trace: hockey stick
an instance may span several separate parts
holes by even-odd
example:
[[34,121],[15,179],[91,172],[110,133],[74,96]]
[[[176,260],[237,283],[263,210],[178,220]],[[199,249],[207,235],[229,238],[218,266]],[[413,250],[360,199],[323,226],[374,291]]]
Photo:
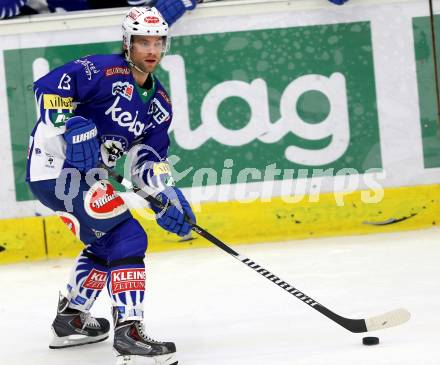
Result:
[[[397,309],[378,316],[362,319],[351,319],[343,317],[335,313],[313,299],[248,258],[240,254],[198,225],[188,221],[192,226],[192,230],[258,273],[295,297],[351,332],[358,333],[366,332],[383,329],[400,325],[408,321],[410,317],[410,313],[405,309]],[[152,204],[161,209],[165,208],[159,200],[145,192],[128,180],[114,171],[102,166],[106,169],[111,177],[126,188],[136,193]]]

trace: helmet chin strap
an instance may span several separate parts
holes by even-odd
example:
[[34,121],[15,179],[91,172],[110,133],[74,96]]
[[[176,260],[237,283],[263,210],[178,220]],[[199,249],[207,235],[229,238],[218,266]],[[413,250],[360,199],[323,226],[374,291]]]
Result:
[[138,71],[146,75],[150,74],[149,73],[144,71],[137,66],[131,59],[130,55],[130,51],[128,49],[125,55],[125,58],[129,65]]

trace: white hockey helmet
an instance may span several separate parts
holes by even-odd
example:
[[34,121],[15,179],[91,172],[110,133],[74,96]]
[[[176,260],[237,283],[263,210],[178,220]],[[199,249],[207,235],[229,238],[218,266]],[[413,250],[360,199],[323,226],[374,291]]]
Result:
[[130,53],[131,39],[133,35],[156,36],[160,36],[165,37],[165,40],[163,52],[167,51],[169,47],[169,40],[167,39],[169,26],[158,10],[153,7],[132,7],[127,13],[122,24],[123,42],[125,48]]

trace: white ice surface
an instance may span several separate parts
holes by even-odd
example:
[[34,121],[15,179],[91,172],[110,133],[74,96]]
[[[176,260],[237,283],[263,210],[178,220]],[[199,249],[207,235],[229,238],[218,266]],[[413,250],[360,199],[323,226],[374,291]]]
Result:
[[[440,229],[401,233],[300,241],[234,247],[241,253],[249,257],[340,315],[352,318],[364,318],[404,306],[413,314],[411,320],[402,326],[371,333],[381,338],[378,346],[364,347],[360,341],[365,334],[352,334],[268,281],[238,261],[216,248],[181,251],[148,255],[146,318],[147,330],[152,337],[176,342],[180,365],[440,365]],[[49,328],[55,314],[58,290],[63,288],[68,277],[72,259],[0,266],[0,364],[40,365],[109,365],[115,363],[110,340],[98,344],[62,350],[48,350],[50,336]],[[93,314],[110,318],[108,293],[103,292],[92,310]]]

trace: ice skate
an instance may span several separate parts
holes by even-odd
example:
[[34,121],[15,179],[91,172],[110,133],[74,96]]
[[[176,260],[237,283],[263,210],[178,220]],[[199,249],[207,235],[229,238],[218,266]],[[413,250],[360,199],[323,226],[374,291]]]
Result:
[[69,300],[65,297],[60,295],[57,311],[57,315],[52,325],[52,331],[54,336],[48,348],[56,349],[82,345],[103,341],[108,338],[108,334],[110,326],[109,322],[104,318],[95,318],[91,316],[89,312],[83,312],[74,309],[68,308]]
[[117,358],[116,365],[177,365],[176,352],[175,344],[171,342],[156,341],[147,336],[145,332],[141,321],[132,320],[123,322],[116,322],[113,347]]

